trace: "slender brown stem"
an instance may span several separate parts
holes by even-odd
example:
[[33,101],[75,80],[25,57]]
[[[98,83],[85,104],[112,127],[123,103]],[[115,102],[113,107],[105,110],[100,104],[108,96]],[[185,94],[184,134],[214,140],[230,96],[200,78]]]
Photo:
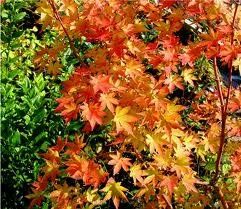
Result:
[[219,98],[221,106],[221,112],[223,115],[224,109],[224,99],[222,90],[221,83],[220,79],[219,72],[217,64],[217,59],[218,58],[214,57],[213,66],[214,64],[214,72],[216,80],[216,83],[218,91]]
[[[224,209],[228,209],[229,207],[226,201],[225,200],[223,195],[220,189],[217,187],[215,185],[218,180],[221,168],[220,169],[221,165],[222,158],[225,142],[225,134],[226,126],[227,112],[230,95],[230,94],[232,87],[232,66],[233,60],[232,58],[228,64],[229,71],[228,82],[228,90],[227,95],[225,100],[224,102],[224,97],[222,91],[221,83],[220,81],[220,77],[218,73],[217,60],[215,56],[214,61],[214,70],[219,96],[219,98],[221,106],[221,126],[220,143],[218,152],[217,157],[215,169],[215,174],[211,182],[217,192],[217,193],[222,204]],[[231,40],[231,45],[233,45],[234,39],[234,25],[238,7],[238,4],[236,4],[233,19],[231,25],[232,29]]]
[[225,134],[226,118],[225,107],[223,95],[220,79],[220,77],[218,73],[217,60],[215,56],[214,61],[214,72],[216,79],[217,88],[218,90],[219,98],[221,106],[221,126],[220,143],[217,157],[215,171],[215,175],[212,181],[213,185],[215,185],[216,181],[217,181],[220,170],[221,161],[222,157],[223,150],[224,148],[225,138]]
[[54,15],[56,19],[57,20],[58,20],[67,38],[69,42],[70,47],[73,53],[77,59],[81,62],[82,62],[82,60],[77,51],[76,48],[75,48],[73,43],[67,30],[64,25],[62,20],[57,9],[53,0],[47,0],[51,7],[53,11]]
[[[228,90],[226,100],[225,108],[225,112],[227,112],[228,102],[229,99],[232,86],[232,73],[233,67],[232,69],[233,60],[231,59],[228,65],[229,70],[229,74],[228,81],[229,81],[228,86]],[[238,7],[238,3],[237,5],[236,3],[235,8],[234,14],[231,26],[232,30],[231,39],[230,43],[231,41],[231,46],[233,45],[234,39],[234,26],[235,20],[237,13]]]
[[162,196],[164,200],[167,205],[167,208],[169,209],[173,209],[173,208],[170,202],[167,198],[166,195],[163,194]]
[[[221,105],[221,126],[220,143],[217,158],[216,162],[215,175],[212,182],[214,185],[218,179],[219,173],[220,173],[221,161],[224,147],[225,143],[225,130],[226,126],[227,112],[230,95],[230,94],[232,87],[232,64],[233,60],[230,61],[228,66],[229,68],[228,87],[227,97],[226,98],[225,102],[224,104],[224,100],[221,87],[220,78],[218,74],[218,70],[216,56],[214,59],[214,69],[215,75],[217,82],[217,86],[219,94],[219,97]],[[237,12],[238,4],[236,4],[234,14],[232,23],[231,27],[232,27],[231,41],[231,45],[233,45],[234,37],[234,24]]]
[[229,206],[226,201],[222,192],[219,187],[215,187],[215,189],[217,193],[219,196],[219,198],[221,202],[224,209],[229,209]]

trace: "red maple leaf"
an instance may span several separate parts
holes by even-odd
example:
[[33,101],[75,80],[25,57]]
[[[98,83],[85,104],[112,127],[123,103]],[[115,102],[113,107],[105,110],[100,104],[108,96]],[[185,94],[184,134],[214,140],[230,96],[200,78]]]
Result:
[[104,93],[108,92],[109,90],[112,86],[109,81],[110,77],[110,76],[103,75],[99,75],[95,77],[91,77],[90,83],[92,84],[93,88],[95,93],[99,91],[102,91]]
[[102,125],[103,124],[102,119],[106,114],[103,110],[103,108],[97,103],[93,103],[89,104],[85,103],[79,108],[83,110],[82,113],[82,115],[86,121],[87,120],[90,124],[92,129],[93,130],[96,124]]

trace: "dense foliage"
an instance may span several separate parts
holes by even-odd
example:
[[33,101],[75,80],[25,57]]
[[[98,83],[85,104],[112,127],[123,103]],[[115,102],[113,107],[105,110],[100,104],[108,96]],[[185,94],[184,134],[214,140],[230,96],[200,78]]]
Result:
[[53,144],[58,135],[72,134],[73,130],[76,131],[81,124],[72,124],[66,130],[63,120],[53,112],[56,105],[55,99],[60,96],[60,87],[59,83],[66,78],[73,68],[72,60],[70,60],[61,77],[56,78],[45,73],[37,72],[34,60],[37,51],[41,48],[42,44],[50,44],[55,36],[52,32],[47,32],[42,38],[40,32],[40,27],[37,23],[38,16],[34,14],[35,6],[34,1],[28,0],[18,0],[14,1],[5,1],[1,8],[1,158],[1,170],[2,208],[6,209],[15,208],[27,208],[29,202],[24,196],[30,192],[30,183],[37,179],[38,172],[41,161],[37,153],[46,151],[49,145]]
[[[36,13],[32,17],[36,22],[25,30],[18,29],[26,22],[21,20],[29,15],[20,5],[25,5],[23,0],[13,2],[5,1],[2,15],[5,26],[4,31],[2,87],[2,144],[3,162],[2,185],[18,189],[24,184],[34,180],[32,192],[25,196],[31,200],[30,208],[57,208],[61,209],[84,208],[146,208],[241,208],[241,167],[240,162],[241,144],[241,95],[239,81],[232,82],[232,78],[237,77],[241,59],[241,25],[239,1],[193,0],[131,0],[41,0],[36,3]],[[16,198],[10,201],[8,196],[9,190],[5,190],[4,197],[7,203],[5,208],[15,207]],[[34,68],[44,71],[38,75],[29,69]],[[56,113],[62,116],[65,122],[64,126]],[[61,96],[59,93],[60,80],[62,84]],[[20,40],[28,43],[19,45]],[[14,15],[10,17],[10,11],[14,11]],[[222,82],[222,74],[225,78]]]
[[[175,0],[150,2],[146,0],[136,1],[93,0],[80,2],[72,0],[58,1],[49,0],[39,2],[37,10],[41,16],[40,20],[44,28],[50,28],[59,32],[59,38],[50,52],[47,48],[40,51],[41,56],[45,55],[46,59],[40,59],[39,64],[44,67],[47,59],[47,66],[59,66],[58,53],[68,45],[79,63],[71,77],[63,83],[62,97],[57,100],[59,104],[56,111],[61,113],[66,123],[81,118],[86,122],[81,135],[76,135],[74,142],[59,138],[57,145],[50,148],[42,156],[46,163],[40,173],[39,179],[33,185],[33,194],[27,196],[33,199],[30,205],[40,204],[48,194],[53,208],[76,208],[113,207],[108,203],[111,198],[115,208],[130,206],[136,208],[218,208],[240,208],[240,165],[237,158],[241,145],[233,140],[241,135],[241,121],[238,117],[240,106],[240,90],[231,87],[232,70],[238,68],[240,61],[240,22],[237,14],[239,10],[237,1],[219,5],[212,0],[175,1]],[[218,67],[229,71],[229,78],[226,87],[221,83]],[[106,134],[92,142],[91,134],[99,129],[104,128]],[[79,45],[85,42],[90,46],[88,50],[80,50]],[[213,87],[215,79],[217,86]]]

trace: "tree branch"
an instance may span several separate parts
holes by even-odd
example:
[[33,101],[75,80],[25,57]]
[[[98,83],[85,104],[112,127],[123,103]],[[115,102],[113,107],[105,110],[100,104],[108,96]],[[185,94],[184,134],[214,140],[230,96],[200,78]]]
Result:
[[53,0],[47,0],[51,7],[53,11],[54,15],[56,19],[57,20],[58,20],[67,38],[69,42],[70,47],[75,57],[81,62],[82,62],[82,60],[77,51],[76,48],[75,48],[73,43],[67,30],[64,25],[62,20],[57,9]]
[[169,209],[173,209],[173,208],[170,202],[167,198],[166,195],[163,194],[162,196],[164,200],[167,205],[167,208]]
[[219,187],[215,187],[216,192],[219,196],[219,198],[221,202],[224,209],[229,209],[229,207],[226,201],[222,192]]
[[[225,200],[223,195],[220,189],[217,187],[215,185],[218,180],[221,168],[220,169],[221,165],[222,158],[225,142],[225,136],[227,113],[228,106],[230,95],[230,94],[232,87],[232,68],[233,58],[228,64],[229,71],[228,84],[228,90],[226,99],[224,100],[220,79],[220,77],[218,73],[217,60],[215,56],[214,61],[214,71],[216,79],[217,89],[218,87],[219,98],[221,106],[221,127],[220,142],[217,157],[215,169],[215,174],[211,182],[211,183],[215,188],[215,189],[224,208],[224,209],[228,209],[229,207],[226,201]],[[234,25],[238,7],[238,4],[236,4],[233,19],[231,25],[233,32],[232,30],[231,39],[231,45],[233,45],[234,39]]]

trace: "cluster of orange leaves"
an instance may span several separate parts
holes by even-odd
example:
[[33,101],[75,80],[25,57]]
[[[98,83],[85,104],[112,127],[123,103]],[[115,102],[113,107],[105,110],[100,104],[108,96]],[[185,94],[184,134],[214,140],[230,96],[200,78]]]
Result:
[[[169,208],[173,201],[181,207],[188,208],[203,208],[211,203],[213,197],[205,193],[205,187],[208,183],[200,179],[195,164],[196,157],[205,164],[206,156],[217,153],[219,145],[220,129],[220,105],[217,91],[206,88],[196,94],[189,107],[182,105],[178,97],[173,96],[177,89],[184,91],[187,85],[195,87],[198,77],[194,75],[197,70],[194,63],[203,56],[210,60],[215,57],[219,58],[224,63],[239,59],[241,55],[240,43],[241,39],[241,34],[235,32],[234,44],[230,44],[230,38],[233,31],[228,15],[228,10],[218,5],[212,0],[168,0],[164,1],[132,0],[91,0],[78,2],[73,0],[56,0],[55,3],[64,26],[73,40],[85,37],[87,42],[93,43],[93,47],[86,52],[82,57],[94,59],[91,63],[79,66],[70,78],[63,83],[62,97],[57,99],[58,105],[55,112],[60,112],[66,123],[81,118],[85,124],[82,132],[88,134],[102,126],[109,126],[110,130],[106,138],[105,148],[100,151],[96,150],[95,155],[92,159],[88,156],[88,137],[76,138],[75,142],[69,142],[59,139],[56,146],[49,148],[47,153],[42,155],[46,162],[46,166],[42,170],[44,174],[34,184],[33,194],[28,197],[33,198],[32,205],[41,203],[49,181],[54,185],[55,190],[49,194],[54,208],[93,208],[104,203],[111,198],[116,209],[120,207],[120,200],[129,201],[126,195],[127,190],[132,192],[132,188],[124,188],[125,182],[115,180],[116,176],[129,176],[136,191],[132,195],[143,208]],[[241,92],[237,89],[231,92],[228,121],[227,125],[228,137],[241,137],[241,121],[234,116],[241,108]],[[41,14],[40,21],[44,27],[50,27],[59,32],[59,36],[64,40],[65,34],[61,25],[48,2],[43,0],[38,3],[37,11]],[[188,39],[188,44],[183,43],[176,33],[187,24],[195,30],[199,38],[195,40]],[[192,111],[187,117],[203,125],[198,131],[184,123],[181,115],[184,110],[191,107]],[[148,34],[149,30],[147,26],[151,26],[158,34],[152,42],[144,42],[139,36]],[[230,206],[237,206],[234,201],[240,201],[240,180],[236,180],[237,192],[229,201]],[[59,40],[54,49],[44,49],[38,54],[38,59],[50,50],[56,52],[51,59],[57,56],[57,49],[62,49],[63,44]],[[232,156],[233,174],[240,171],[238,151]],[[63,173],[77,182],[74,187],[57,180]],[[207,23],[208,30],[203,29],[201,22]],[[240,29],[239,19],[234,26]],[[206,97],[205,102],[199,102],[201,97]],[[151,73],[146,69],[151,66]],[[45,60],[39,64],[44,65]]]

